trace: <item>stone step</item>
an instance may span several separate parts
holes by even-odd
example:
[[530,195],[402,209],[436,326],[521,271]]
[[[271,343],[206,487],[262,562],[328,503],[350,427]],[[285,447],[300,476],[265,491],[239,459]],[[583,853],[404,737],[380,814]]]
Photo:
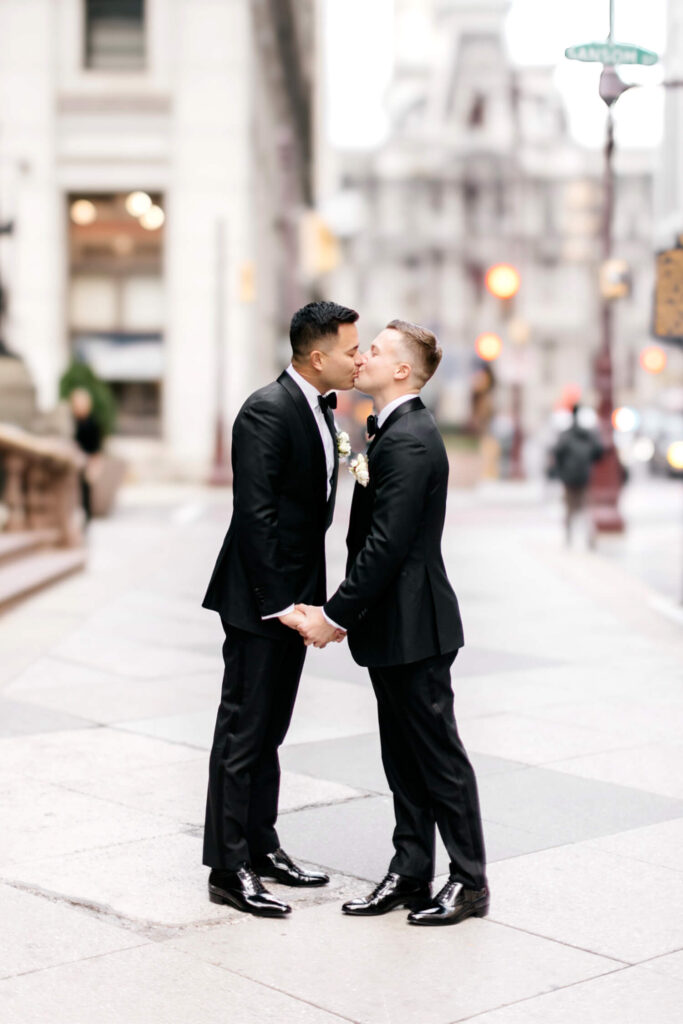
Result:
[[0,612],[7,609],[11,604],[48,585],[74,572],[82,570],[86,563],[86,547],[70,548],[71,549],[40,550],[34,553],[0,566]]
[[0,567],[19,558],[25,557],[29,554],[42,548],[54,546],[59,538],[59,531],[55,529],[42,529],[0,533]]

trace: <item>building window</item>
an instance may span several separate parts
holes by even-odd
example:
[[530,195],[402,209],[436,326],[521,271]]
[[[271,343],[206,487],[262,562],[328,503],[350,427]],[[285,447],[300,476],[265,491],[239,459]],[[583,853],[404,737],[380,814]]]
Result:
[[145,67],[144,0],[86,0],[85,5],[86,24],[85,29],[85,64],[87,68],[105,71],[136,71]]
[[464,269],[466,278],[470,288],[473,301],[478,305],[483,299],[484,295],[485,273],[485,268],[478,264],[466,261]]
[[476,93],[471,100],[467,121],[470,128],[481,128],[484,124],[486,116],[486,97],[480,93]]
[[132,436],[160,436],[164,370],[164,329],[166,318],[163,260],[164,228],[163,196],[159,193],[136,190],[130,193],[71,194],[67,197],[69,222],[69,261],[68,326],[74,358],[89,364],[98,376],[109,384],[117,400],[117,433]]

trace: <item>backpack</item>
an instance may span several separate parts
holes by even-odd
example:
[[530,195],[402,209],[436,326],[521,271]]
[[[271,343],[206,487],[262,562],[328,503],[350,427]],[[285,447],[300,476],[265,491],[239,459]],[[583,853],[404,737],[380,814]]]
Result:
[[570,428],[561,437],[556,448],[556,457],[557,475],[565,486],[573,488],[584,488],[589,482],[591,466],[597,454],[597,446],[592,436],[585,430]]

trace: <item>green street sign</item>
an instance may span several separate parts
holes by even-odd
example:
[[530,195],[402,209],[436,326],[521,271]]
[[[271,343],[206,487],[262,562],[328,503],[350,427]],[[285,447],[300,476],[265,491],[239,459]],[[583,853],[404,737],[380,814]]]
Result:
[[609,42],[592,42],[567,48],[564,55],[569,59],[590,62],[596,62],[611,66],[623,64],[652,65],[658,62],[658,56],[655,52],[633,45]]

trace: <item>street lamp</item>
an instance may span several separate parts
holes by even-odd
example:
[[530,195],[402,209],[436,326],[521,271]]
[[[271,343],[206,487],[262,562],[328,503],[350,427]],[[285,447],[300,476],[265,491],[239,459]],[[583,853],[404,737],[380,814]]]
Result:
[[[591,478],[590,493],[592,511],[595,528],[602,532],[622,532],[625,526],[618,507],[619,495],[623,480],[621,467],[613,440],[612,416],[614,407],[613,386],[613,296],[604,288],[601,295],[601,346],[594,362],[594,378],[598,399],[598,417],[605,453],[595,467]],[[604,152],[604,203],[602,237],[603,266],[607,266],[612,259],[612,246],[614,199],[614,171],[613,166],[614,138],[613,105],[630,86],[622,81],[613,66],[604,66],[600,76],[599,87],[600,97],[607,106],[606,138]],[[610,20],[610,43],[612,38],[612,20]]]
[[611,419],[613,408],[613,362],[612,358],[613,310],[612,303],[619,293],[619,288],[615,291],[610,280],[616,269],[612,260],[612,227],[614,200],[614,176],[613,167],[614,133],[612,108],[620,96],[632,86],[622,81],[615,69],[616,65],[627,64],[653,65],[659,60],[657,54],[638,46],[616,42],[614,38],[614,0],[609,0],[609,34],[606,43],[588,43],[567,48],[564,55],[569,59],[603,64],[599,85],[599,95],[607,107],[606,139],[604,153],[604,211],[602,233],[603,259],[601,297],[601,345],[594,362],[594,377],[598,400],[598,414],[605,455],[595,466],[590,485],[590,495],[595,529],[599,531],[620,532],[625,527],[618,508],[619,491],[622,483],[622,473],[613,440]]
[[521,282],[520,274],[514,266],[504,263],[492,265],[487,271],[485,277],[485,282],[487,289],[493,296],[502,300],[511,299],[519,290]]
[[[521,275],[515,266],[509,263],[498,263],[490,266],[485,275],[485,285],[490,294],[500,301],[502,309],[502,315],[507,323],[509,337],[513,335],[513,322],[510,318],[512,311],[512,303],[521,286]],[[513,427],[510,457],[510,466],[509,475],[511,479],[519,480],[524,479],[522,454],[524,439],[522,421],[522,384],[519,374],[519,349],[515,355],[515,376],[511,383],[511,415]],[[520,334],[520,325],[525,331],[526,325],[517,320],[516,336],[510,338],[519,345],[527,339]]]
[[502,341],[499,335],[492,332],[484,332],[475,339],[475,350],[480,359],[486,362],[493,362],[500,356],[502,349]]
[[647,372],[654,375],[661,373],[666,368],[667,360],[667,356],[664,350],[659,346],[655,345],[651,345],[646,347],[640,352],[639,360],[641,367]]

